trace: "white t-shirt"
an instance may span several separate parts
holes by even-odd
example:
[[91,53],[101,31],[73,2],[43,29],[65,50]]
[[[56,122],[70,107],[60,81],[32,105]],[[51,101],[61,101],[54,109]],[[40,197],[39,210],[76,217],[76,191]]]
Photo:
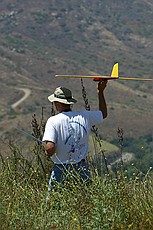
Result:
[[101,111],[90,111],[84,110],[82,111],[75,111],[63,112],[49,118],[46,124],[45,130],[43,138],[43,141],[50,141],[55,143],[56,148],[56,152],[52,157],[53,162],[57,164],[66,163],[70,163],[74,164],[81,161],[87,154],[88,152],[88,141],[91,128],[94,125],[101,124],[103,120],[103,116]]

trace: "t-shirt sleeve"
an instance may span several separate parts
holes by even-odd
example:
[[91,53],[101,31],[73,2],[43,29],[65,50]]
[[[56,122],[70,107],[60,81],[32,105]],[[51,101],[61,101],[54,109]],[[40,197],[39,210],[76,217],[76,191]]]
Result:
[[57,133],[55,129],[54,125],[51,119],[48,119],[47,124],[46,122],[45,130],[42,141],[50,141],[56,143],[57,137]]
[[103,115],[101,111],[89,111],[89,117],[91,126],[101,124],[103,121]]

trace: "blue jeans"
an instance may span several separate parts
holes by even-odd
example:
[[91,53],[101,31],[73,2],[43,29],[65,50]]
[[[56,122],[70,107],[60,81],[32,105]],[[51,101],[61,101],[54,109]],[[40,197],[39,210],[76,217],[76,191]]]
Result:
[[92,183],[91,182],[90,173],[89,168],[87,162],[83,161],[82,161],[76,164],[55,164],[52,172],[51,175],[49,182],[48,190],[50,193],[52,189],[56,184],[56,182],[60,182],[61,184],[65,183],[63,182],[68,179],[71,174],[75,180],[75,177],[77,182],[78,177],[83,181],[84,181],[88,184]]

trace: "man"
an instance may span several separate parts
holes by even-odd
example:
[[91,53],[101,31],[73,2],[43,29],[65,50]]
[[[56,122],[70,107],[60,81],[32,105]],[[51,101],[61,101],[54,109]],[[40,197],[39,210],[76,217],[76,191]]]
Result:
[[69,170],[72,170],[79,173],[81,178],[85,181],[90,182],[90,175],[87,164],[84,159],[88,152],[88,141],[91,128],[93,125],[97,125],[102,123],[107,116],[107,108],[104,95],[104,89],[106,88],[107,80],[101,80],[98,84],[97,89],[99,104],[99,110],[95,111],[89,111],[85,110],[79,111],[72,111],[70,106],[77,102],[77,100],[73,98],[71,91],[67,88],[61,87],[56,88],[54,94],[50,95],[48,98],[49,101],[54,103],[56,109],[59,113],[56,115],[49,118],[46,124],[43,140],[46,142],[45,149],[48,156],[51,156],[52,160],[55,164],[50,178],[49,187],[50,192],[55,181],[60,182],[63,180],[63,176],[68,174]]

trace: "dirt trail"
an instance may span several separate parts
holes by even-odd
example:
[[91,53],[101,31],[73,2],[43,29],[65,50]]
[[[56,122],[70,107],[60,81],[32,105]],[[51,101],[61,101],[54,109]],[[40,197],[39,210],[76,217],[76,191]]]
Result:
[[16,88],[19,90],[23,91],[25,93],[23,97],[13,104],[10,106],[14,109],[21,103],[29,97],[31,93],[31,90],[27,88]]

